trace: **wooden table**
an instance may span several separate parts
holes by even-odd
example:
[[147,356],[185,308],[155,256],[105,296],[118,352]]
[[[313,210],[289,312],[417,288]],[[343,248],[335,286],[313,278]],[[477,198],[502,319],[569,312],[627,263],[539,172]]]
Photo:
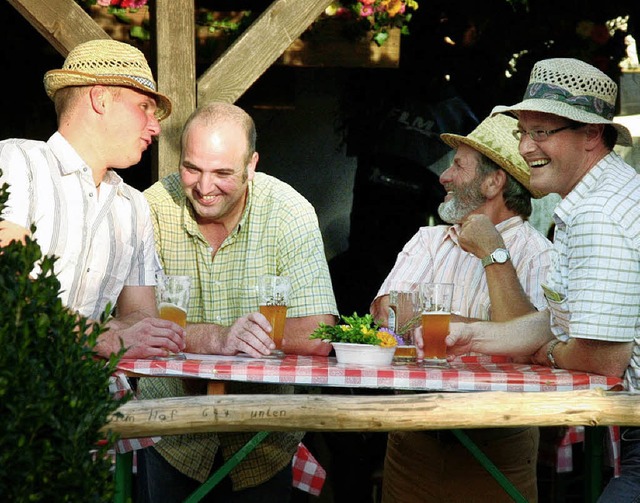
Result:
[[[256,359],[245,356],[187,355],[187,360],[122,360],[117,367],[129,375],[207,379],[218,386],[215,391],[220,392],[219,383],[232,382],[276,383],[310,387],[331,387],[370,388],[384,390],[431,392],[547,392],[598,389],[608,390],[621,384],[621,379],[534,365],[511,363],[505,358],[484,356],[476,357],[463,357],[451,363],[449,368],[426,367],[419,364],[392,365],[379,367],[347,366],[340,364],[332,357],[313,357],[289,355],[282,359]],[[456,435],[467,445],[463,430],[455,429]],[[489,466],[491,462],[480,457],[479,461],[495,476]],[[601,481],[596,480],[589,491],[597,491],[601,486]],[[509,481],[497,480],[510,494]],[[505,425],[501,417],[500,426]]]

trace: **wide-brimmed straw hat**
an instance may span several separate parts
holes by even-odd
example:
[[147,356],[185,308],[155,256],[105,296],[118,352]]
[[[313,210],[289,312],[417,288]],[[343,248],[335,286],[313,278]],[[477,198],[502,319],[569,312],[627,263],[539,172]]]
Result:
[[632,137],[630,132],[625,126],[613,122],[618,88],[617,84],[600,70],[580,60],[569,58],[553,58],[540,61],[534,65],[522,102],[512,106],[495,106],[490,115],[501,113],[511,113],[517,116],[520,111],[542,112],[556,115],[576,122],[588,124],[607,124],[613,126],[618,132],[617,143],[624,146],[632,146]]
[[466,136],[447,133],[441,134],[440,138],[447,144],[456,150],[460,144],[466,144],[492,160],[524,186],[534,198],[542,197],[544,193],[532,189],[530,185],[530,168],[518,151],[519,143],[514,137],[512,133],[517,126],[517,119],[506,115],[497,115],[485,119],[470,133]]
[[80,44],[70,51],[61,69],[48,71],[44,77],[44,84],[47,95],[53,99],[54,94],[61,88],[72,86],[82,86],[101,85],[130,87],[156,97],[157,104],[156,117],[161,120],[169,116],[171,112],[171,102],[168,97],[158,92],[152,73],[145,57],[141,51],[129,44],[108,39],[99,39]]

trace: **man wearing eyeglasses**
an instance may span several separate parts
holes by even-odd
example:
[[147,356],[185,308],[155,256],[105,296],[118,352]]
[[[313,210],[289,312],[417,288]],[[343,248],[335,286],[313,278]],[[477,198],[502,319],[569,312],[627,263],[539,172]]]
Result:
[[[627,146],[632,144],[631,133],[623,126],[613,121],[618,86],[607,76],[592,66],[574,59],[550,59],[538,62],[534,67],[523,101],[511,107],[501,106],[494,108],[492,114],[507,113],[517,116],[518,126],[514,133],[519,140],[519,151],[531,169],[531,187],[542,192],[558,192],[562,198],[555,211],[554,262],[543,287],[549,308],[499,325],[488,322],[452,324],[447,343],[454,355],[470,351],[517,356],[530,356],[533,363],[623,377],[628,391],[640,391],[640,176],[612,150],[616,144]],[[622,475],[608,484],[599,502],[640,501],[640,428],[622,428]]]

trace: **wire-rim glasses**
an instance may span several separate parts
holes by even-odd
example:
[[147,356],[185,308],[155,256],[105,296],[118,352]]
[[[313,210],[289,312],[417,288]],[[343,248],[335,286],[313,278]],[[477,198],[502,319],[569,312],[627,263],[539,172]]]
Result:
[[520,141],[524,135],[528,135],[534,142],[542,142],[548,139],[548,137],[552,135],[567,129],[574,129],[578,126],[571,124],[562,127],[550,130],[535,130],[527,131],[520,129],[516,129],[511,132],[516,140]]

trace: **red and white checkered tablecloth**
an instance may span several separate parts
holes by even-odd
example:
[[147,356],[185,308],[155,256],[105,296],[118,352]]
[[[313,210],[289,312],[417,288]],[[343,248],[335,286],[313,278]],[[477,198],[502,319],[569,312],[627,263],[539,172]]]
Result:
[[[567,391],[598,388],[609,389],[621,384],[621,380],[617,378],[527,364],[513,363],[504,357],[476,356],[462,357],[451,363],[449,368],[426,367],[419,364],[405,364],[374,367],[338,364],[334,357],[324,357],[288,355],[283,358],[253,358],[246,356],[228,356],[187,354],[186,360],[122,360],[117,367],[121,370],[138,376],[160,376],[191,377],[223,381],[276,383],[297,385],[427,391],[467,392],[480,391],[536,392],[543,391]],[[321,488],[325,476],[324,471],[316,461],[305,454],[306,448],[299,449],[294,462],[295,484],[313,494],[313,482]],[[571,443],[580,442],[584,440],[584,428],[568,428],[556,447],[555,461],[558,472],[572,470]],[[619,470],[619,435],[617,427],[611,427],[610,432],[611,441],[607,445],[614,471]],[[305,477],[313,479],[311,484],[304,481]],[[297,462],[307,466],[295,468]]]
[[566,391],[598,388],[609,389],[621,383],[620,379],[581,372],[577,372],[527,364],[511,363],[500,357],[464,357],[452,363],[449,368],[424,367],[417,364],[394,365],[375,367],[338,364],[334,357],[301,356],[289,355],[282,359],[219,356],[187,354],[187,360],[121,360],[118,369],[140,375],[159,376],[196,377],[213,380],[293,384],[298,385],[456,392],[485,391],[533,392],[542,391]]

